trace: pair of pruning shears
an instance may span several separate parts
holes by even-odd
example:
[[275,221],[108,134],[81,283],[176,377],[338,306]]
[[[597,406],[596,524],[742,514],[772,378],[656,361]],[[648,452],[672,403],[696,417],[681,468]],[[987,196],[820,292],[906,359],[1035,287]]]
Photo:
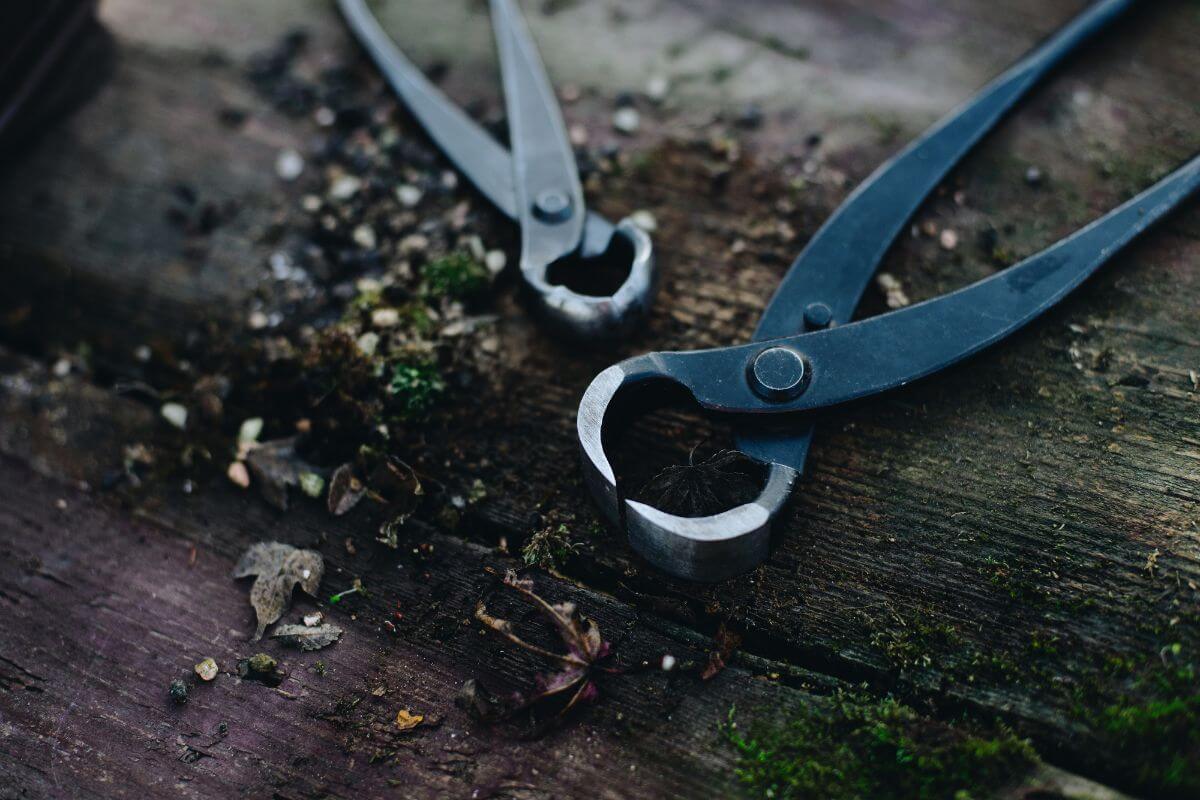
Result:
[[[576,417],[586,483],[607,516],[626,530],[635,549],[660,569],[693,580],[720,580],[752,568],[767,556],[771,522],[787,499],[803,467],[815,428],[810,412],[886,391],[936,373],[1002,340],[1054,305],[1128,244],[1200,187],[1200,156],[1110,213],[1018,264],[950,294],[861,321],[849,321],[879,262],[923,201],[953,167],[1058,62],[1136,4],[1134,0],[1101,0],[1090,7],[871,175],[819,229],[790,268],[763,315],[750,344],[690,352],[658,352],[631,358],[601,372],[586,390]],[[645,412],[663,386],[684,387],[705,410],[735,416],[737,449],[768,467],[765,484],[756,500],[709,517],[681,517],[626,498],[605,452],[605,438],[619,417]]]
[[[538,313],[555,328],[580,339],[614,338],[627,333],[645,314],[656,290],[656,273],[651,242],[646,234],[627,219],[615,225],[586,210],[576,162],[555,96],[530,35],[513,0],[489,0],[505,95],[511,153],[449,100],[394,45],[363,0],[337,0],[345,20],[402,101],[444,152],[494,205],[521,226],[520,272]],[[610,294],[598,295],[572,290],[567,283],[586,284],[587,271],[600,270],[602,262],[628,271],[623,283]]]

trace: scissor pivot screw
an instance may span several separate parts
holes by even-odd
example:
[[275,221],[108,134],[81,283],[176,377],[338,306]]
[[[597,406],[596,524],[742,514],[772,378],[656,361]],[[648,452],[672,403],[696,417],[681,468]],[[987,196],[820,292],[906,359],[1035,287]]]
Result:
[[571,201],[569,196],[564,192],[552,189],[542,191],[535,199],[533,211],[535,216],[540,220],[546,223],[555,224],[563,222],[570,218],[572,214]]
[[750,365],[748,372],[748,379],[753,390],[764,399],[772,401],[786,401],[799,396],[808,385],[809,371],[804,358],[799,352],[786,347],[776,346],[767,348],[756,355]]
[[805,307],[803,317],[806,328],[810,330],[818,330],[826,328],[831,325],[833,317],[832,309],[826,304],[822,302],[814,302],[809,304]]

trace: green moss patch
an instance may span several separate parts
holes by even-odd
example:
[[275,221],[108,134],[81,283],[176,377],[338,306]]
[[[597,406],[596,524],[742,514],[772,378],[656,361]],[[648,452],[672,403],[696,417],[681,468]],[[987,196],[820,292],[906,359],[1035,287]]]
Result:
[[748,796],[768,798],[957,798],[986,797],[1022,778],[1038,763],[1037,755],[1028,743],[1003,727],[991,733],[930,721],[899,701],[840,692],[822,703],[795,708],[785,720],[741,728],[732,709],[721,731],[738,755],[737,777]]
[[489,276],[486,267],[464,252],[455,252],[429,262],[421,270],[423,282],[423,293],[430,297],[439,298],[443,297],[458,300],[468,299],[486,291],[489,285]]
[[393,406],[401,417],[407,420],[418,419],[424,416],[433,408],[445,389],[445,384],[435,365],[426,362],[398,363],[392,366],[387,392],[391,395]]

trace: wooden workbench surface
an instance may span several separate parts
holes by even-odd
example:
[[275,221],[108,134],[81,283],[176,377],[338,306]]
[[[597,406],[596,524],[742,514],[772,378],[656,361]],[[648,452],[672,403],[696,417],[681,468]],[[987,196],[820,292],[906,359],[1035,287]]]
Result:
[[[924,740],[1031,744],[1010,771],[967,770],[970,796],[1197,797],[1200,787],[1200,209],[1193,201],[1029,330],[944,375],[823,418],[805,477],[777,529],[771,559],[751,574],[712,586],[674,580],[646,565],[595,513],[578,474],[573,412],[590,378],[615,359],[646,350],[712,346],[744,340],[785,268],[819,223],[877,164],[1081,8],[1081,0],[1036,0],[524,2],[555,84],[579,90],[564,112],[601,167],[589,183],[589,201],[613,218],[643,210],[654,217],[663,291],[648,326],[619,348],[578,350],[544,335],[503,276],[464,316],[461,354],[432,412],[391,432],[390,453],[416,469],[428,492],[393,549],[376,540],[389,508],[369,498],[341,517],[295,490],[285,513],[225,477],[241,419],[262,416],[269,439],[290,433],[297,413],[278,374],[254,360],[337,320],[349,286],[379,266],[368,260],[312,276],[320,302],[271,269],[272,254],[309,245],[303,196],[323,187],[318,155],[334,133],[275,97],[254,65],[292,29],[308,34],[289,70],[320,87],[343,65],[367,83],[368,114],[391,115],[418,162],[433,150],[371,77],[330,4],[316,0],[106,0],[100,13],[116,44],[110,75],[91,101],[0,170],[0,797],[615,797],[761,795],[786,772],[768,746],[801,720],[859,718],[896,701]],[[1200,6],[1149,2],[1062,69],[969,158],[921,212],[883,267],[910,302],[937,295],[1031,253],[1130,196],[1200,149]],[[558,720],[545,711],[499,722],[478,720],[453,701],[471,678],[498,694],[527,687],[547,663],[481,631],[475,603],[508,608],[497,576],[520,566],[530,537],[563,525],[569,552],[527,571],[547,599],[571,601],[598,625],[621,672],[598,677],[599,697]],[[383,15],[391,31],[452,95],[486,120],[502,117],[484,3],[406,0]],[[274,540],[320,551],[327,567],[319,599],[297,596],[285,622],[319,606],[345,633],[316,653],[249,639],[254,614],[231,567],[251,543]],[[623,459],[650,474],[724,435],[683,409],[659,414],[632,432]],[[513,230],[463,185],[396,222],[405,237],[468,206],[468,230],[515,262]],[[225,405],[203,435],[167,424],[160,407],[177,401],[199,419],[205,387],[223,381]],[[276,688],[237,677],[236,661],[262,651],[276,657],[287,674]],[[614,131],[612,117],[621,93],[630,93],[642,120],[631,136]],[[279,152],[294,149],[308,164],[295,183],[277,175]],[[191,666],[211,656],[221,669],[213,683],[197,682]],[[642,95],[654,75],[671,79],[663,103]],[[173,704],[166,687],[176,678],[191,685],[187,704]],[[885,290],[872,288],[862,313],[886,311]],[[370,594],[328,603],[358,578]],[[425,718],[409,731],[395,723],[401,709]],[[761,746],[740,745],[729,716]],[[755,753],[771,766],[750,776]],[[814,764],[847,757],[820,750]]]

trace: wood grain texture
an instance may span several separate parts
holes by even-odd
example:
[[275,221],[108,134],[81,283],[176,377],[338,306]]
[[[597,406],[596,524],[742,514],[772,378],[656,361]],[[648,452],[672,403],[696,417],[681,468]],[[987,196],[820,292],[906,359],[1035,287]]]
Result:
[[[627,170],[605,179],[590,201],[601,211],[620,216],[640,207],[658,218],[663,299],[646,329],[618,352],[569,352],[543,336],[509,295],[498,299],[500,358],[479,392],[455,398],[447,417],[399,454],[463,492],[481,478],[489,495],[456,530],[435,535],[439,601],[428,583],[389,576],[387,592],[419,610],[409,651],[375,630],[326,651],[346,660],[323,683],[297,669],[294,714],[223,757],[175,765],[193,739],[172,740],[153,756],[164,773],[117,765],[121,750],[102,748],[105,768],[70,772],[98,795],[105,772],[168,794],[182,774],[196,792],[269,784],[275,771],[316,795],[334,780],[316,760],[289,764],[276,756],[295,747],[360,765],[375,736],[357,729],[335,734],[311,718],[377,673],[448,720],[407,762],[418,792],[496,785],[498,794],[529,794],[543,785],[524,766],[541,759],[557,785],[579,789],[610,772],[584,757],[595,736],[624,761],[660,765],[625,794],[696,793],[727,778],[731,756],[714,745],[713,725],[734,701],[776,702],[773,694],[865,681],[875,692],[894,691],[937,718],[1003,719],[1029,737],[1052,762],[1129,791],[1157,795],[1174,791],[1155,775],[1160,751],[1110,731],[1108,711],[1196,696],[1196,684],[1157,688],[1166,673],[1200,658],[1200,211],[1193,202],[1029,330],[937,379],[826,416],[810,458],[810,469],[776,533],[770,561],[750,576],[711,587],[672,581],[639,562],[618,532],[602,528],[578,479],[573,431],[576,401],[595,372],[627,353],[741,341],[804,239],[875,165],[1078,9],[1079,3],[767,3],[735,19],[718,2],[619,3],[633,21],[612,22],[636,59],[680,78],[679,108],[649,112],[641,134],[627,144]],[[373,522],[351,517],[329,534],[325,521],[305,509],[280,520],[253,501],[230,503],[219,478],[179,494],[178,482],[141,498],[135,511],[150,523],[72,497],[67,506],[86,516],[58,527],[47,518],[51,483],[29,491],[20,465],[96,486],[121,460],[120,446],[162,439],[151,410],[126,401],[113,404],[109,380],[144,342],[174,346],[205,325],[238,326],[263,282],[272,231],[297,200],[271,173],[280,146],[303,146],[316,127],[258,109],[238,60],[280,32],[258,12],[226,47],[208,37],[230,25],[225,4],[192,11],[171,31],[133,2],[113,2],[105,15],[124,46],[115,82],[78,116],[0,178],[0,266],[15,281],[0,302],[0,344],[45,359],[85,341],[107,365],[92,386],[32,372],[22,356],[5,373],[0,448],[12,457],[3,513],[6,568],[59,557],[89,589],[55,586],[51,606],[22,603],[25,623],[6,635],[39,658],[12,668],[13,681],[86,681],[100,676],[81,651],[94,648],[125,714],[70,714],[72,697],[56,689],[41,708],[23,706],[21,728],[86,759],[86,720],[148,744],[169,729],[163,680],[133,690],[121,655],[188,670],[193,649],[219,642],[224,660],[243,652],[227,631],[250,618],[222,571],[242,546],[274,535],[292,541],[371,539]],[[1035,93],[918,214],[914,236],[899,243],[884,266],[914,299],[931,298],[1034,251],[1113,206],[1200,148],[1200,73],[1195,3],[1154,4],[1125,21]],[[782,665],[788,688],[762,686],[752,668],[668,700],[650,676],[616,687],[612,702],[536,754],[490,740],[470,775],[447,737],[454,728],[441,705],[463,679],[494,667],[461,622],[483,586],[479,567],[502,536],[513,551],[533,532],[532,515],[553,510],[571,515],[583,547],[563,570],[611,630],[633,625],[631,654],[705,647],[704,638],[724,622],[743,633],[746,658]],[[647,475],[721,432],[687,411],[668,411],[635,430],[622,447]],[[161,215],[176,182],[188,181],[202,196],[238,207],[213,238],[198,244],[176,230]],[[125,551],[132,535],[151,542],[147,564],[159,570],[121,590],[117,613],[85,606],[121,575],[116,563],[92,573],[70,549]],[[601,142],[614,136],[604,98],[638,75],[602,69],[605,47],[570,76],[595,91],[567,111]],[[763,128],[737,134],[742,155],[730,168],[707,142],[714,107],[732,112],[761,99],[769,108]],[[550,17],[528,8],[552,72],[568,69],[571,34],[600,4],[574,4]],[[323,4],[289,5],[287,20],[312,25],[311,69],[351,50]],[[459,99],[494,99],[486,57],[450,72],[448,88]],[[4,761],[43,796],[63,790],[27,743]],[[211,742],[215,700],[187,706],[196,741]],[[198,541],[215,563],[180,578],[181,541]],[[38,630],[65,615],[92,638],[35,641]],[[235,134],[220,128],[218,112],[227,106],[254,108],[251,122]],[[423,62],[454,58],[456,42],[412,42]],[[434,19],[464,13],[461,4],[424,4],[416,13]],[[960,245],[951,253],[922,231],[954,229]],[[171,613],[137,599],[160,585],[169,594]],[[50,581],[35,571],[14,573],[38,598]],[[264,703],[223,674],[215,690]],[[385,703],[366,706],[364,725],[385,728]],[[675,57],[669,30],[690,31],[693,46]],[[776,92],[769,76],[800,75],[793,90]],[[368,791],[382,791],[389,775],[361,772]],[[863,313],[884,310],[881,292],[870,292]],[[177,624],[169,647],[143,649]],[[1023,179],[1035,165],[1046,176],[1032,187]],[[648,757],[668,739],[671,760]],[[629,737],[613,716],[637,720]],[[709,80],[717,68],[733,67],[728,80]],[[775,35],[801,44],[781,53]]]

